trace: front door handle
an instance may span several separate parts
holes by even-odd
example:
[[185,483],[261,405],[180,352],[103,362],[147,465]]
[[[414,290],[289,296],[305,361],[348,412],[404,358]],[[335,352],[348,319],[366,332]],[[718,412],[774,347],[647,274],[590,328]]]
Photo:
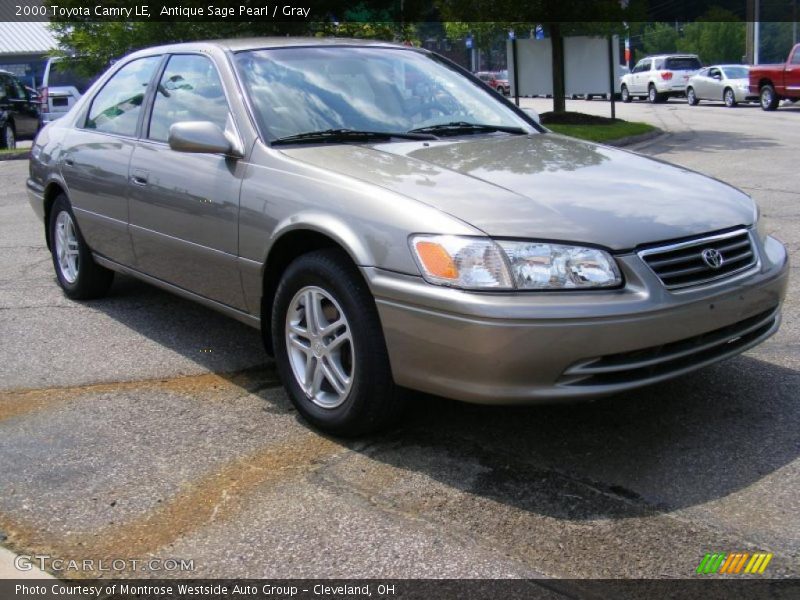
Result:
[[131,180],[135,185],[144,186],[148,184],[149,173],[146,171],[137,169],[133,171],[131,176]]
[[69,167],[71,167],[75,165],[74,160],[70,158],[67,158],[64,160],[64,164]]

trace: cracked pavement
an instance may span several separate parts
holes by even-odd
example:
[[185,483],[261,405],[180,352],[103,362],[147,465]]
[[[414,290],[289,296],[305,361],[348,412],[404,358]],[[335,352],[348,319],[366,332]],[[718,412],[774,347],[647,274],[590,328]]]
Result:
[[[69,558],[180,558],[194,560],[193,572],[122,571],[118,576],[271,577],[690,577],[705,552],[765,550],[775,554],[768,573],[776,578],[800,575],[799,419],[800,407],[797,254],[800,243],[796,159],[800,146],[800,107],[767,114],[754,107],[687,106],[674,100],[666,105],[617,105],[620,117],[655,123],[669,134],[644,144],[637,150],[721,178],[748,191],[760,202],[769,228],[790,247],[795,264],[781,332],[745,355],[663,385],[593,403],[523,408],[482,408],[417,394],[404,425],[382,436],[345,442],[311,432],[292,410],[255,330],[129,278],[118,276],[108,299],[80,303],[67,300],[57,288],[40,226],[24,197],[25,161],[0,162],[0,541],[13,551]],[[608,103],[573,101],[568,109],[608,113]],[[525,100],[540,111],[550,110],[547,100]]]

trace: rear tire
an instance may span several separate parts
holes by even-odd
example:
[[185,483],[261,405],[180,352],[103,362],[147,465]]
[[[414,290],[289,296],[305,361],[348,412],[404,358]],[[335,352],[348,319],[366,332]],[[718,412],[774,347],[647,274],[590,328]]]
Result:
[[734,91],[730,88],[726,88],[723,93],[723,100],[727,108],[734,108],[737,104]]
[[629,103],[633,100],[626,85],[622,85],[621,88],[621,99],[623,103]]
[[648,101],[652,104],[660,103],[664,101],[664,96],[656,91],[657,90],[653,84],[651,84],[648,89]]
[[5,123],[0,129],[0,149],[6,149],[11,150],[16,149],[16,137],[14,127],[12,123]]
[[779,102],[779,100],[772,85],[768,84],[762,87],[760,91],[760,104],[763,111],[773,111],[777,109]]
[[98,298],[106,295],[114,277],[114,272],[95,263],[90,249],[82,236],[67,198],[62,194],[57,197],[50,212],[49,227],[49,237],[53,262],[58,282],[64,292],[69,298],[79,300]]
[[699,101],[693,88],[689,87],[687,90],[687,103],[691,106],[695,106],[699,104]]
[[304,418],[322,431],[341,436],[357,436],[377,431],[397,421],[404,407],[404,399],[393,380],[383,333],[374,300],[361,275],[345,252],[335,249],[324,249],[300,256],[287,267],[276,292],[271,318],[273,347],[278,371],[293,404]]

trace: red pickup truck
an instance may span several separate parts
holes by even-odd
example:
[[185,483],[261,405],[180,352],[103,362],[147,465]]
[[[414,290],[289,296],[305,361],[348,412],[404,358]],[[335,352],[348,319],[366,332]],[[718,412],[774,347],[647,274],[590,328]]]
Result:
[[767,65],[755,65],[750,68],[749,77],[749,84],[750,92],[759,94],[762,109],[768,111],[775,110],[778,106],[779,101],[783,99],[800,100],[800,44],[796,44],[791,52],[785,64]]

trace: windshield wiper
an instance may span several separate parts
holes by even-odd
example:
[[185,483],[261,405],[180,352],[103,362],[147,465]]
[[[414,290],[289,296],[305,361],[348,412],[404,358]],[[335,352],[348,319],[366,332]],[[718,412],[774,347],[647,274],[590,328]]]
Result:
[[408,133],[434,133],[440,135],[458,135],[463,134],[501,132],[520,135],[527,134],[526,130],[520,127],[496,125],[474,123],[463,121],[456,121],[411,129]]
[[272,140],[272,145],[281,144],[331,142],[335,143],[339,142],[381,140],[386,140],[394,138],[417,140],[436,140],[436,136],[430,133],[418,132],[388,132],[355,130],[342,128],[300,133]]

